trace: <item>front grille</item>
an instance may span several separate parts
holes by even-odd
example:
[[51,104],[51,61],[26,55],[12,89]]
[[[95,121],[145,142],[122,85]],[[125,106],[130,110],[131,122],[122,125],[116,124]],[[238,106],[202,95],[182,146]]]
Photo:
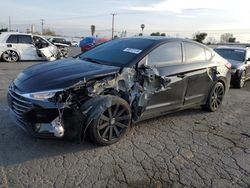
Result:
[[8,93],[9,97],[9,104],[11,108],[18,117],[22,118],[24,114],[25,113],[31,110],[33,106],[31,102],[27,101],[29,100],[23,97],[17,93],[12,91],[11,93],[11,91]]

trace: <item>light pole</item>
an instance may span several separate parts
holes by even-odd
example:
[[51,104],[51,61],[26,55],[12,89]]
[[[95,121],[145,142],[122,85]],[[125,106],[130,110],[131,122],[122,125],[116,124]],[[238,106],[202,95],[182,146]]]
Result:
[[110,14],[112,15],[112,39],[114,39],[114,17],[118,14],[115,13]]
[[9,31],[11,31],[11,16],[9,16]]
[[42,31],[41,35],[42,34],[43,36],[44,30],[44,21],[46,20],[42,19],[41,18]]

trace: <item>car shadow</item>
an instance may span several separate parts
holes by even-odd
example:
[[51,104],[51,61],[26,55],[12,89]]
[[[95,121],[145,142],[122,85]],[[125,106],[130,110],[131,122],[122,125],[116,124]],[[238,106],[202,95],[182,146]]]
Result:
[[244,88],[243,86],[242,90],[249,91],[250,91],[250,80],[247,80],[245,83]]
[[[63,140],[55,139],[40,139],[32,137],[12,123],[9,118],[6,111],[3,118],[2,116],[1,119],[5,119],[6,123],[2,128],[0,125],[0,130],[4,130],[0,134],[0,166],[6,166],[18,164],[37,159],[47,158],[60,155],[64,155],[72,153],[85,152],[96,149],[100,151],[102,147],[93,144],[87,139],[82,143],[72,142]],[[162,116],[159,118],[177,117],[182,116],[188,116],[193,115],[199,113],[208,113],[203,111],[199,108],[192,108],[194,109],[185,110]],[[144,128],[141,125],[145,124],[145,121],[137,123],[133,126],[138,126],[142,129]],[[151,118],[153,119],[147,120],[147,124],[152,122],[157,118]],[[113,147],[111,146],[105,146],[108,147]]]
[[151,121],[155,121],[156,119],[163,118],[169,118],[178,117],[191,116],[197,114],[204,114],[211,113],[204,110],[199,106],[196,107],[194,107],[178,111],[177,111],[170,113],[162,115],[157,116],[152,118],[143,120],[138,122],[138,123],[135,124],[135,126],[142,124],[140,123],[145,123],[145,122],[149,123]]
[[70,141],[57,139],[45,139],[35,138],[31,136],[23,130],[11,122],[8,115],[8,111],[3,111],[1,109],[0,117],[2,120],[0,127],[0,166],[6,166],[18,164],[33,160],[68,154],[70,153],[74,153],[88,151],[98,148],[98,146],[92,143],[87,139],[82,143],[74,141]]

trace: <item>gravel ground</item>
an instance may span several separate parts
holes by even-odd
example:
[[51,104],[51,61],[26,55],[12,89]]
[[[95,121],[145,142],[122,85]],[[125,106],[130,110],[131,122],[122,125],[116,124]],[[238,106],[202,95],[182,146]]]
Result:
[[6,99],[6,89],[9,82],[24,68],[38,62],[23,62],[14,64],[0,63],[0,163],[0,187],[73,187],[153,187],[157,188],[164,187],[250,187],[250,111],[250,80],[242,90],[230,89],[224,101],[223,106],[218,112],[212,113],[204,112],[198,107],[136,124],[131,130],[120,142],[110,146],[98,147],[87,141],[83,144],[79,144],[56,140],[50,140],[36,139],[29,136],[9,120]]

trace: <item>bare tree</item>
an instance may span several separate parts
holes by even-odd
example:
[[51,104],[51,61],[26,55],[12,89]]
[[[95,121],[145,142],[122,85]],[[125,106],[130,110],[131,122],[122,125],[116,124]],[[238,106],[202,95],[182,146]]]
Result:
[[208,37],[206,40],[207,44],[214,44],[218,42],[214,37]]
[[94,36],[96,28],[95,25],[91,25],[91,35]]
[[43,30],[43,35],[56,36],[58,36],[58,34],[56,34],[56,32],[49,28],[47,28]]
[[222,43],[227,42],[235,42],[236,40],[236,39],[233,35],[232,33],[223,33],[220,37],[220,39]]

